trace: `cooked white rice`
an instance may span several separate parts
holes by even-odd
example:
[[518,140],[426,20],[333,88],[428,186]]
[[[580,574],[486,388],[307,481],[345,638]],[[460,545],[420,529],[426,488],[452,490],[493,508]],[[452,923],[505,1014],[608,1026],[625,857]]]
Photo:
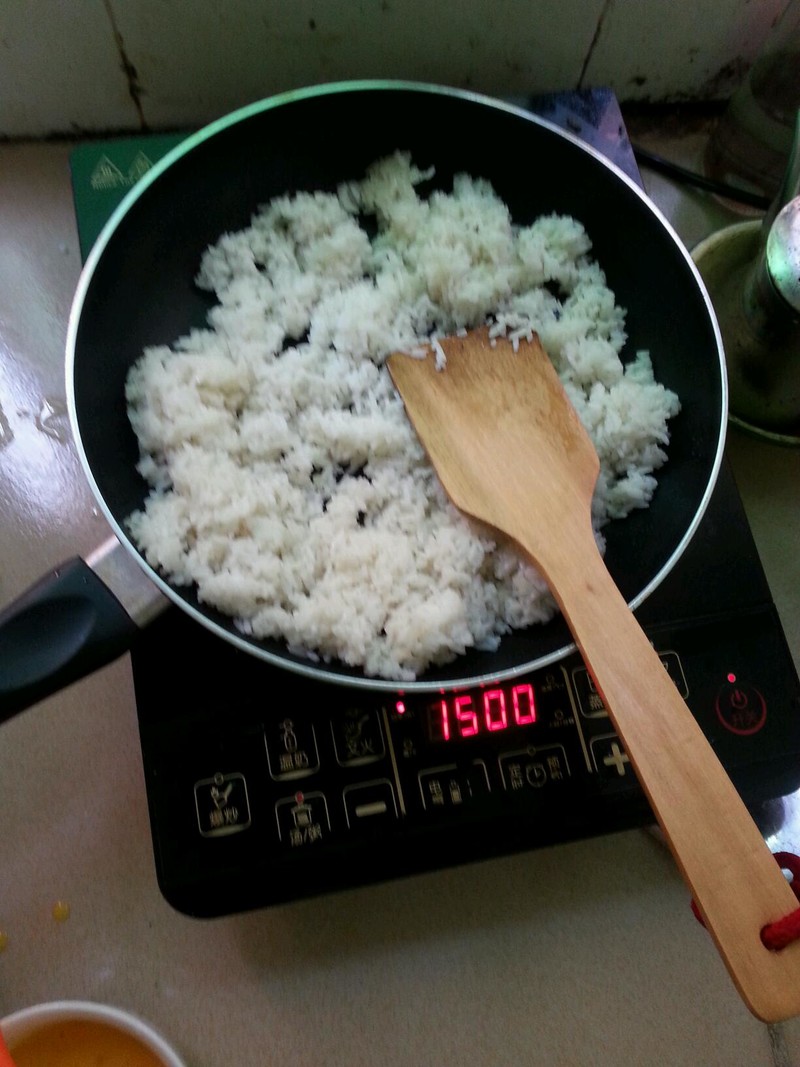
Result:
[[130,533],[151,564],[176,584],[195,584],[201,600],[235,618],[244,634],[280,639],[314,659],[338,659],[376,677],[409,681],[431,664],[447,662],[471,647],[494,649],[505,632],[550,618],[555,607],[542,578],[512,548],[499,546],[449,504],[421,449],[383,362],[393,350],[417,351],[436,339],[491,320],[494,331],[518,338],[538,332],[597,448],[602,467],[593,507],[595,528],[650,503],[668,440],[667,420],[679,409],[677,397],[655,382],[645,351],[624,367],[625,311],[617,305],[578,220],[548,215],[525,227],[514,226],[507,208],[485,181],[460,174],[451,191],[419,196],[416,186],[431,177],[400,152],[337,192],[281,196],[259,210],[245,231],[222,236],[204,255],[196,282],[218,297],[207,326],[166,345],[147,349],[128,377],[127,402],[141,451],[140,471],[153,487],[144,509],[129,518]]

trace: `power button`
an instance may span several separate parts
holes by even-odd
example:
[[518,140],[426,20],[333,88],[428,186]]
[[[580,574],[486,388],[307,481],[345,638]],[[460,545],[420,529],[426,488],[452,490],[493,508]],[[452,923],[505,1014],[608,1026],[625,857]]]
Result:
[[724,727],[735,734],[742,736],[747,736],[757,733],[763,726],[766,720],[766,703],[762,694],[753,686],[733,678],[719,690],[716,700],[716,710],[718,718]]

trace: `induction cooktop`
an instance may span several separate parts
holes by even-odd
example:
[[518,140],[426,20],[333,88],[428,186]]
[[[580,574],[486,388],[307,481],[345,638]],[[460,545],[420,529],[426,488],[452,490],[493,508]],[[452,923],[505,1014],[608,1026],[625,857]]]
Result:
[[[156,869],[161,892],[176,909],[193,916],[215,916],[651,823],[651,812],[584,664],[577,655],[526,676],[472,690],[429,694],[373,693],[309,680],[263,663],[221,641],[175,607],[169,609],[141,635],[131,654]],[[800,685],[729,465],[725,462],[704,520],[675,569],[636,613],[664,665],[751,810],[800,786]],[[87,142],[72,154],[72,176],[82,252],[85,257],[112,209],[143,172],[183,137],[182,133]],[[513,100],[589,141],[636,180],[640,179],[617,102],[612,92],[603,89]]]

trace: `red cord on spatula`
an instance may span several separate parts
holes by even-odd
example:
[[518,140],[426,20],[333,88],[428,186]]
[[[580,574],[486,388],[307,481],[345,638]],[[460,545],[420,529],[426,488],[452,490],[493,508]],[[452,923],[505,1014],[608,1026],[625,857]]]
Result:
[[0,1067],[15,1067],[15,1065],[4,1039],[4,1037],[0,1029]]
[[705,735],[613,581],[597,548],[591,524],[591,503],[599,469],[598,456],[538,339],[515,348],[504,338],[491,342],[486,329],[440,342],[447,366],[432,354],[422,360],[397,352],[387,364],[415,429],[452,501],[463,511],[509,535],[537,566],[558,602],[678,866],[738,990],[754,1015],[771,1023],[800,1014],[800,943],[772,952],[762,942],[761,931],[796,909],[796,898]]
[[[773,951],[779,951],[800,940],[800,906],[785,916],[764,926],[761,931],[761,939],[764,946]],[[800,857],[789,852],[776,852],[773,856],[781,868],[789,871],[792,876],[791,888],[799,902],[800,900]],[[696,902],[692,900],[692,910],[699,922],[705,925]]]

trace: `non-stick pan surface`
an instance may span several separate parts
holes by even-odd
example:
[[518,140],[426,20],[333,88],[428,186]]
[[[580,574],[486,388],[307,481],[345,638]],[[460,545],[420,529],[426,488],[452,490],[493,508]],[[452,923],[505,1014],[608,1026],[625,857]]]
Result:
[[[196,134],[153,169],[113,217],[88,260],[72,309],[67,354],[67,387],[75,434],[95,493],[119,538],[129,545],[124,520],[143,503],[149,489],[136,470],[139,451],[125,412],[124,385],[128,370],[147,345],[172,342],[193,327],[203,326],[212,299],[193,284],[202,252],[224,232],[245,228],[255,210],[275,195],[315,189],[333,190],[341,180],[358,178],[373,160],[402,148],[420,167],[436,167],[431,186],[448,187],[460,170],[488,179],[521,225],[548,211],[571,214],[583,223],[618,301],[627,308],[628,356],[643,348],[650,350],[657,379],[679,394],[683,411],[673,420],[669,459],[650,507],[606,528],[608,568],[626,599],[635,606],[660,583],[685,548],[704,512],[721,460],[726,412],[724,361],[713,312],[690,257],[649,200],[618,170],[569,135],[515,108],[462,92],[412,83],[345,83],[288,94],[248,107]],[[402,688],[453,686],[517,674],[553,661],[572,647],[562,619],[507,635],[496,653],[472,652]],[[337,663],[318,665],[291,654],[281,642],[249,640],[226,618],[198,602],[193,590],[171,586],[139,560],[154,582],[180,606],[219,635],[269,661],[323,679],[374,688],[397,688],[396,683],[373,679]]]

